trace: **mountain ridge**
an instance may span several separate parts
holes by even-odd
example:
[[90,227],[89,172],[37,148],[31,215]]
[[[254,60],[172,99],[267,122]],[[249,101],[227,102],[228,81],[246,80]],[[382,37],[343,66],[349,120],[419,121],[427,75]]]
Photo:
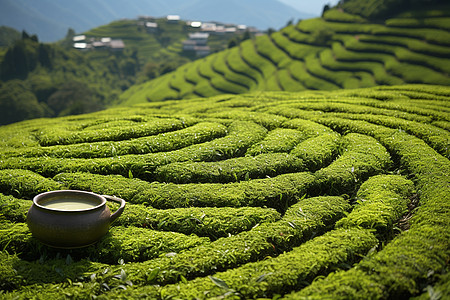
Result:
[[[199,19],[203,21],[211,20],[224,22],[239,23],[259,28],[264,30],[268,28],[280,28],[293,18],[304,18],[312,16],[299,11],[276,0],[267,0],[261,1],[253,0],[228,2],[224,4],[220,1],[193,0],[187,1],[171,0],[167,1],[157,0],[146,0],[139,2],[126,2],[122,0],[114,0],[106,2],[101,0],[94,0],[90,1],[82,0],[71,1],[65,0],[56,2],[49,0],[42,0],[38,2],[30,0],[5,0],[0,3],[0,15],[1,25],[9,26],[20,31],[25,30],[30,33],[38,35],[42,41],[50,42],[62,39],[69,28],[73,28],[76,32],[82,32],[101,25],[123,18],[134,18],[140,15],[150,15],[159,17],[171,14],[179,14],[184,19]],[[220,5],[220,9],[216,8]]]

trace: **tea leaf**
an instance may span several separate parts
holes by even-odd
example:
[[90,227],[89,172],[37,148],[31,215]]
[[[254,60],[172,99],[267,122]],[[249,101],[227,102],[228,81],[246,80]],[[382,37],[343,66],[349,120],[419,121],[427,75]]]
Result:
[[223,280],[219,278],[211,276],[208,276],[214,284],[221,288],[225,289],[226,290],[230,290],[230,289],[227,283]]

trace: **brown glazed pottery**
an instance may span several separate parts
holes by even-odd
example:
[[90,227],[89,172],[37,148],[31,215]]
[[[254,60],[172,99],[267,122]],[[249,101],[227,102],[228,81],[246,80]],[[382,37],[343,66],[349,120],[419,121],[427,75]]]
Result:
[[[27,214],[27,224],[33,236],[48,246],[59,248],[78,248],[87,246],[94,243],[108,232],[110,224],[119,217],[122,213],[126,204],[124,200],[116,197],[101,195],[89,192],[74,190],[59,190],[42,193],[34,197],[32,205]],[[106,204],[107,199],[120,203],[119,209],[112,214]]]

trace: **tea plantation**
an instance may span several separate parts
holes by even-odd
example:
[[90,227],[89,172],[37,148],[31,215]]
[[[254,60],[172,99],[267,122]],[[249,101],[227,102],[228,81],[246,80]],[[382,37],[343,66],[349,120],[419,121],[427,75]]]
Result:
[[[181,99],[212,96],[225,93],[238,94],[254,91],[280,91],[329,90],[370,87],[381,85],[396,85],[410,83],[449,85],[450,61],[450,7],[447,3],[445,7],[425,6],[422,10],[405,12],[383,21],[375,21],[347,13],[336,8],[328,10],[322,18],[307,19],[286,27],[270,35],[263,35],[243,42],[232,48],[182,66],[175,71],[155,79],[132,87],[120,96],[120,103],[131,104],[170,99]],[[361,1],[360,5],[365,5],[366,1]]]
[[[155,102],[111,109],[91,114],[51,119],[36,119],[0,127],[0,297],[6,299],[91,299],[226,299],[444,299],[450,296],[448,265],[450,254],[450,160],[450,87],[434,85],[401,85],[349,90],[290,92],[258,92],[239,95],[222,95],[209,98]],[[81,249],[52,249],[33,238],[26,225],[26,213],[35,194],[57,189],[76,189],[117,196],[128,201],[125,210],[104,238],[95,244]]]

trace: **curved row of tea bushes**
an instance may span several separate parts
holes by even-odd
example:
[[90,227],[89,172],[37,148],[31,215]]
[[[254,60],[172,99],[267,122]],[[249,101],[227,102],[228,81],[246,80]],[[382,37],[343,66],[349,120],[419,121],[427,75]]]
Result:
[[330,164],[337,155],[339,151],[341,144],[341,136],[337,133],[327,133],[314,137],[308,139],[298,144],[290,153],[290,154],[295,156],[303,160],[305,166],[311,171],[315,171],[321,168]]
[[120,174],[126,176],[133,176],[146,179],[152,179],[152,173],[156,167],[173,162],[192,161],[211,161],[229,158],[243,154],[251,145],[260,140],[266,135],[267,131],[266,129],[252,122],[240,121],[235,121],[228,127],[228,133],[225,137],[214,139],[213,141],[196,144],[175,151],[156,153],[152,153],[141,155],[127,155],[115,157],[86,159],[76,158],[68,160],[63,158],[41,157],[24,158],[14,157],[6,159],[0,161],[0,169],[25,168],[47,176],[53,176],[62,172],[71,172],[80,171],[101,174]]
[[271,153],[258,155],[254,157],[248,156],[229,159],[217,162],[194,162],[174,163],[158,167],[155,171],[155,177],[157,181],[162,182],[187,183],[212,183],[216,182],[220,183],[233,182],[258,178],[273,177],[285,173],[291,173],[305,171],[304,165],[302,160],[294,156],[284,153]]
[[259,179],[223,184],[217,183],[193,184],[182,184],[149,182],[126,178],[121,176],[81,175],[74,173],[64,173],[57,175],[54,179],[62,182],[72,189],[90,190],[97,193],[106,193],[121,197],[134,204],[144,204],[155,208],[163,209],[196,206],[201,207],[224,207],[265,206],[275,208],[280,211],[284,211],[295,198],[304,196],[313,186],[315,177],[311,174],[306,172],[282,174],[272,178]]
[[19,199],[15,197],[8,195],[9,196],[0,193],[0,220],[5,219],[14,222],[26,222],[26,215],[28,211],[32,204],[32,201],[23,199]]
[[131,154],[141,154],[159,152],[172,151],[196,144],[202,143],[225,136],[227,132],[227,128],[220,124],[203,122],[183,129],[155,135],[120,141],[102,142],[94,142],[66,145],[51,146],[47,147],[31,148],[13,153],[7,153],[11,156],[33,157],[38,156],[43,156],[67,158],[91,158],[117,156]]
[[[117,226],[113,226],[107,235],[94,245],[83,249],[76,252],[76,255],[82,257],[88,257],[92,260],[99,261],[103,263],[113,264],[117,263],[120,258],[126,261],[143,261],[155,258],[173,252],[177,252],[204,244],[209,243],[209,239],[205,237],[199,237],[195,235],[187,235],[179,233],[159,231],[143,228]],[[13,223],[5,221],[0,221],[0,247],[4,250],[14,253],[20,253],[19,257],[29,260],[39,259],[43,255],[55,254],[57,251],[61,252],[65,250],[56,250],[48,247],[43,248],[41,244],[33,238],[25,223]]]
[[62,189],[63,186],[59,183],[34,172],[28,170],[20,169],[7,169],[5,170],[0,170],[0,191],[1,193],[14,195],[18,197],[25,197],[31,199],[37,194],[53,190],[57,190]]
[[[194,113],[198,117],[207,120],[219,120],[223,123],[227,121],[232,122],[233,120],[250,121],[262,126],[268,130],[274,130],[281,126],[288,119],[278,115],[261,112],[257,112],[249,111],[238,109],[228,110],[224,110],[220,107],[223,105],[219,100],[215,107],[208,108],[206,112],[198,113]],[[236,99],[237,101],[229,100],[228,105],[232,106],[246,106],[251,105],[252,100]]]
[[265,153],[288,152],[294,148],[300,141],[304,140],[304,133],[298,130],[281,128],[277,128],[269,132],[265,138],[259,143],[255,144],[247,150],[246,154],[254,156]]
[[[450,255],[450,227],[447,221],[450,204],[448,192],[448,180],[450,172],[450,165],[447,159],[439,154],[420,139],[397,130],[391,129],[361,121],[355,121],[333,118],[324,120],[329,124],[336,128],[372,134],[400,159],[401,164],[414,176],[420,196],[421,205],[411,220],[410,230],[400,235],[374,256],[362,261],[358,268],[365,272],[364,277],[362,272],[352,271],[348,274],[338,274],[339,278],[332,278],[317,283],[318,290],[315,290],[316,284],[303,293],[298,294],[299,298],[319,293],[335,295],[345,298],[355,290],[360,291],[357,285],[353,285],[349,282],[376,282],[377,289],[373,290],[373,294],[362,294],[361,299],[391,297],[417,294],[422,284],[433,281],[433,274],[445,273],[446,261]],[[346,291],[341,288],[347,283],[352,287]],[[333,281],[342,285],[331,284]],[[298,295],[293,295],[295,300]]]
[[[265,138],[260,142],[255,144],[247,150],[246,155],[257,155],[262,153],[283,152],[288,152],[294,149],[299,144],[310,138],[333,133],[329,128],[317,123],[302,119],[290,119],[292,120],[287,120],[280,124],[281,128],[275,129],[269,132]],[[231,110],[230,113],[234,113]]]
[[[432,116],[428,116],[415,113],[402,111],[398,109],[398,103],[394,106],[387,103],[380,103],[379,101],[369,100],[370,99],[364,100],[359,98],[355,99],[343,99],[339,102],[319,102],[307,101],[293,105],[289,105],[289,107],[310,111],[319,111],[326,112],[328,116],[331,113],[345,113],[350,119],[352,116],[356,117],[359,115],[373,116],[375,118],[378,116],[385,116],[398,118],[397,122],[404,120],[421,122],[424,123],[428,123],[433,120]],[[407,105],[411,100],[407,99],[404,104]],[[422,104],[429,104],[429,101],[423,101]],[[399,95],[400,99],[405,96]]]
[[450,157],[450,149],[449,145],[450,141],[450,134],[446,130],[427,124],[411,121],[403,120],[400,118],[396,118],[384,116],[377,116],[369,114],[359,114],[357,115],[345,113],[337,113],[339,114],[330,115],[340,118],[360,120],[368,121],[370,123],[382,125],[389,128],[397,128],[420,138],[429,144],[433,148],[441,154],[447,157]]
[[154,286],[149,286],[130,288],[124,291],[116,291],[104,294],[104,298],[112,297],[118,299],[133,298],[143,296],[155,299],[163,299],[167,296],[182,299],[208,299],[216,297],[228,297],[232,299],[253,298],[268,298],[280,293],[285,293],[293,289],[299,288],[316,276],[324,273],[336,266],[343,263],[351,263],[367,253],[370,249],[377,245],[378,241],[369,230],[353,229],[339,229],[328,232],[322,236],[313,239],[293,249],[274,258],[270,258],[225,271],[216,273],[212,276],[206,277],[200,277],[189,281],[162,287]]
[[350,214],[336,223],[336,226],[345,228],[354,227],[372,228],[377,230],[377,232],[383,234],[387,233],[407,210],[414,188],[413,182],[398,175],[378,175],[370,178],[361,185],[356,195],[357,203]]
[[[270,208],[250,207],[244,207],[236,208],[228,207],[224,208],[210,207],[193,207],[162,210],[150,208],[146,206],[127,203],[126,208],[119,219],[114,222],[112,226],[132,226],[152,229],[155,230],[170,231],[208,237],[215,240],[220,237],[224,237],[244,231],[249,230],[253,227],[263,223],[276,221],[280,219],[280,214],[275,210]],[[32,204],[31,200],[26,200],[0,194],[0,221],[2,218],[14,222],[25,222],[27,213]],[[110,209],[114,211],[118,206],[113,204]]]
[[184,127],[192,125],[197,122],[190,118],[186,119],[182,118],[177,119],[173,118],[152,118],[143,123],[141,119],[133,126],[115,126],[111,128],[98,128],[96,127],[91,130],[82,130],[83,128],[78,125],[66,130],[60,126],[48,127],[35,134],[41,146],[49,146],[62,144],[67,145],[77,143],[82,143],[104,141],[112,141],[123,140],[162,133],[177,130],[183,129]]
[[275,210],[270,208],[250,207],[244,207],[236,208],[228,207],[224,208],[212,207],[194,207],[160,210],[147,207],[143,205],[139,205],[127,204],[126,209],[114,225],[143,227],[156,230],[171,231],[187,234],[195,234],[199,236],[206,236],[214,240],[221,237],[226,237],[244,231],[248,230],[260,224],[274,222],[280,219],[280,214]]
[[353,191],[355,188],[355,184],[360,183],[364,181],[371,176],[383,173],[392,165],[390,155],[384,147],[375,139],[369,136],[354,133],[350,133],[342,138],[343,148],[342,154],[328,166],[319,170],[315,174],[316,182],[320,187],[321,191],[327,191],[331,193],[341,192],[340,193]]

